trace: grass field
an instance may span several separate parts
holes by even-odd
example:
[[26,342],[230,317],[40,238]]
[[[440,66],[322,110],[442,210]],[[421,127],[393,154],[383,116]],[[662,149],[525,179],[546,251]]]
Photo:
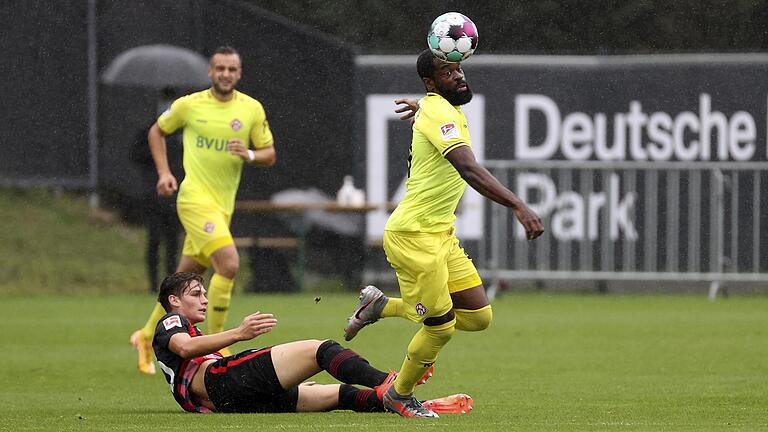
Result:
[[[0,245],[0,261],[3,270],[0,274],[0,294],[7,295],[40,296],[55,294],[103,295],[108,294],[139,294],[147,292],[148,288],[144,259],[146,239],[145,228],[123,224],[116,211],[90,210],[86,197],[75,194],[57,194],[45,189],[22,189],[0,188],[0,220],[4,221]],[[249,277],[249,268],[244,262],[237,281],[241,288]]]
[[0,292],[5,294],[42,295],[53,293],[91,293],[95,294],[116,293],[139,293],[147,290],[143,259],[145,240],[144,230],[139,227],[132,227],[118,223],[106,223],[93,217],[90,213],[86,199],[82,196],[58,194],[42,189],[0,189],[0,218],[3,222],[3,232],[0,244],[0,260],[3,270],[0,274]]
[[[6,356],[0,372],[0,431],[76,430],[163,430],[414,431],[737,431],[768,430],[768,296],[738,296],[709,303],[703,295],[584,295],[510,294],[495,300],[492,328],[478,334],[458,333],[440,356],[436,376],[417,393],[422,399],[457,392],[469,393],[476,399],[476,411],[466,416],[444,416],[436,421],[407,421],[393,415],[344,412],[277,415],[193,415],[180,411],[161,376],[142,376],[135,370],[135,355],[127,340],[130,333],[143,323],[154,301],[147,295],[143,264],[144,230],[93,217],[83,197],[53,194],[47,190],[0,190],[0,217],[5,223],[0,248],[0,307],[0,351]],[[294,296],[236,294],[229,323],[233,327],[243,315],[258,310],[274,312],[281,321],[276,331],[266,337],[236,346],[243,349],[305,338],[341,338],[345,318],[356,303],[355,294],[326,294],[320,286]],[[350,345],[380,368],[399,368],[405,347],[416,328],[408,322],[389,319],[364,330]],[[245,266],[238,285],[249,277]],[[322,374],[317,381],[332,382],[330,377]]]
[[[127,340],[131,331],[139,326],[151,306],[150,296],[49,296],[33,298],[3,297],[2,344],[5,365],[0,371],[0,430],[309,430],[562,431],[581,430],[653,431],[768,430],[768,297],[735,297],[710,303],[704,296],[623,296],[511,294],[494,301],[494,324],[482,334],[457,333],[438,360],[437,373],[417,394],[423,398],[461,391],[474,395],[477,409],[467,416],[444,416],[436,421],[409,421],[393,415],[344,412],[313,414],[254,415],[195,415],[185,413],[174,403],[162,376],[142,376],[135,370],[134,353]],[[353,294],[324,295],[319,303],[308,295],[236,296],[229,325],[237,325],[241,316],[256,309],[275,312],[281,322],[275,332],[259,340],[239,344],[236,348],[262,346],[300,338],[341,338],[344,319],[356,302]],[[388,319],[366,329],[349,345],[381,368],[398,367],[414,326],[404,321]],[[332,380],[327,376],[320,376],[321,383]]]

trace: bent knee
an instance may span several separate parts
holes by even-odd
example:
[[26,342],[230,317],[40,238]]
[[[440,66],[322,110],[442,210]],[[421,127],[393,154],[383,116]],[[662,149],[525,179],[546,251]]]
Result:
[[239,271],[239,262],[235,260],[227,260],[215,269],[216,273],[218,273],[225,277],[231,279],[235,278]]
[[438,324],[427,324],[425,320],[422,330],[434,341],[437,341],[438,344],[445,344],[451,339],[455,331],[455,319],[452,318],[450,321]]
[[474,310],[460,309],[454,309],[456,317],[456,329],[464,331],[481,331],[486,329],[490,326],[493,316],[491,305],[488,305],[482,308]]

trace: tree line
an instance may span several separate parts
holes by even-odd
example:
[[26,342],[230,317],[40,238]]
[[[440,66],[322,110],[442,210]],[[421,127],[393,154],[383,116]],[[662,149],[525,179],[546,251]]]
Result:
[[286,17],[303,25],[330,35],[358,47],[363,54],[413,53],[423,49],[426,31],[432,20],[443,12],[458,11],[470,17],[478,26],[481,39],[478,53],[497,54],[616,54],[698,52],[756,52],[768,47],[768,7],[763,0],[561,0],[522,0],[514,1],[492,0],[471,0],[432,2],[417,0],[306,0],[287,2],[283,0],[247,0],[252,4]]

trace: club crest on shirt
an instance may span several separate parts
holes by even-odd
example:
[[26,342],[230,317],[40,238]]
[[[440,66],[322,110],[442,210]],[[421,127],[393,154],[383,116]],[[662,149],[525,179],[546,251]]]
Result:
[[235,119],[231,121],[230,126],[233,129],[231,130],[237,131],[241,129],[243,125],[241,121],[239,119]]
[[451,139],[460,137],[460,132],[455,123],[452,122],[444,124],[439,127],[444,141]]
[[209,221],[210,222],[206,222],[203,228],[203,229],[205,232],[210,234],[211,233],[215,230],[215,225],[214,223]]
[[427,308],[420,302],[416,304],[415,308],[416,312],[419,316],[424,316],[427,312]]
[[163,320],[163,325],[166,330],[170,330],[171,328],[178,327],[182,327],[179,316],[177,315],[173,315]]

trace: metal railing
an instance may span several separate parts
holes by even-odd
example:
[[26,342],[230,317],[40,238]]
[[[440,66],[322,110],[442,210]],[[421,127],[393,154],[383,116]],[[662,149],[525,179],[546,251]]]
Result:
[[768,283],[768,230],[760,229],[768,224],[768,199],[761,197],[768,184],[768,164],[759,162],[628,162],[516,161],[488,160],[483,163],[497,178],[532,206],[545,222],[545,235],[532,242],[524,241],[520,225],[508,208],[491,203],[487,218],[489,233],[480,248],[479,262],[484,264],[481,274],[490,280],[559,280],[700,281],[710,282],[710,296],[714,296],[721,282]]

